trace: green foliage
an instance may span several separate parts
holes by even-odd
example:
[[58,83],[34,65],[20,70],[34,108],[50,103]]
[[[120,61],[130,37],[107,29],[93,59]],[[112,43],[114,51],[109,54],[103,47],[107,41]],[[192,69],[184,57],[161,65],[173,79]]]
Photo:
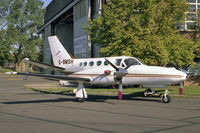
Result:
[[6,31],[4,30],[0,30],[0,66],[3,66],[4,64],[4,63],[13,61],[13,57],[10,52],[11,49],[7,41],[5,40],[6,36]]
[[4,27],[1,27],[1,29],[6,31],[6,35],[4,39],[9,44],[10,50],[9,50],[14,56],[14,61],[15,63],[19,63],[23,58],[28,57],[35,60],[39,59],[41,51],[42,40],[40,36],[37,32],[38,32],[39,27],[41,27],[43,23],[43,8],[42,10],[43,2],[40,0],[11,0],[7,0],[6,3],[2,1],[0,7],[0,16],[2,16]]
[[0,73],[11,72],[13,71],[10,69],[5,68],[1,66],[0,67]]
[[84,26],[87,32],[90,36],[92,42],[101,46],[100,52],[102,56],[116,56],[125,55],[134,56],[138,58],[147,64],[154,65],[165,65],[170,63],[181,67],[189,64],[192,62],[194,55],[192,54],[194,49],[194,42],[190,40],[185,38],[177,33],[177,23],[183,20],[185,16],[185,12],[188,11],[188,6],[185,0],[119,0],[113,0],[108,4],[103,6],[103,15],[93,20],[89,21],[89,27]]

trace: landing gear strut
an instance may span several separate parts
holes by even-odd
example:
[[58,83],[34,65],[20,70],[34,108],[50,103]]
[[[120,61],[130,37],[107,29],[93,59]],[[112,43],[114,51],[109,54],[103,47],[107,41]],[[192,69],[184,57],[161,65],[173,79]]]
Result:
[[164,103],[170,103],[171,99],[171,98],[168,94],[168,86],[165,86],[165,91],[163,95],[161,97],[161,101]]
[[87,97],[87,93],[83,85],[83,82],[79,82],[81,83],[78,83],[78,86],[76,94],[76,98],[78,102],[84,102]]
[[150,96],[151,96],[155,93],[154,88],[147,88],[144,93],[144,95],[145,97]]

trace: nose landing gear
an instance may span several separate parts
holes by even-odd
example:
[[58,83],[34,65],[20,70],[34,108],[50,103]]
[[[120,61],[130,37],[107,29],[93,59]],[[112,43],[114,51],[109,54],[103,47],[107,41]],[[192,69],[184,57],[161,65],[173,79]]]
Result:
[[171,99],[171,98],[168,93],[168,86],[166,84],[165,89],[165,91],[163,95],[161,95],[161,101],[164,103],[170,103]]
[[171,99],[171,97],[166,93],[161,96],[161,101],[164,103],[170,103]]

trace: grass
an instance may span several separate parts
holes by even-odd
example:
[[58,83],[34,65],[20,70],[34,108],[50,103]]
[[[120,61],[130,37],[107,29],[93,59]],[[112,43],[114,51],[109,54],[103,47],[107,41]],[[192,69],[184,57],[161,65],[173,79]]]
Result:
[[1,66],[0,67],[0,72],[3,73],[8,72],[12,72],[12,70],[10,69],[5,68]]
[[[184,86],[183,91],[183,95],[186,96],[200,96],[200,86]],[[173,95],[179,95],[179,89],[178,88],[180,87],[176,86],[177,87],[171,86],[173,87],[169,87],[170,94]]]
[[[67,87],[57,88],[45,88],[41,89],[39,88],[35,88],[25,87],[32,90],[41,92],[50,93],[68,94],[73,94],[73,89],[76,89],[74,88]],[[102,88],[86,88],[86,90],[88,94],[101,95],[110,95],[114,96],[117,95],[118,89],[106,88],[108,89]],[[183,90],[183,95],[181,96],[188,97],[200,97],[200,86],[185,86]],[[123,90],[123,94],[138,94],[140,95],[144,93],[145,89],[143,88],[124,88]],[[180,96],[179,93],[179,86],[172,86],[170,87],[169,88],[169,94],[172,96]],[[163,93],[164,91],[164,89],[156,88],[155,90],[157,95],[159,95]]]

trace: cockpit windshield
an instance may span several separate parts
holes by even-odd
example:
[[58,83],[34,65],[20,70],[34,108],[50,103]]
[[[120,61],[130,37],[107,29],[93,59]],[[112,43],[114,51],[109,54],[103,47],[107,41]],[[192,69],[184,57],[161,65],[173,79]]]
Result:
[[127,67],[128,66],[137,65],[141,65],[141,63],[135,59],[133,58],[128,58],[124,60],[124,61]]

